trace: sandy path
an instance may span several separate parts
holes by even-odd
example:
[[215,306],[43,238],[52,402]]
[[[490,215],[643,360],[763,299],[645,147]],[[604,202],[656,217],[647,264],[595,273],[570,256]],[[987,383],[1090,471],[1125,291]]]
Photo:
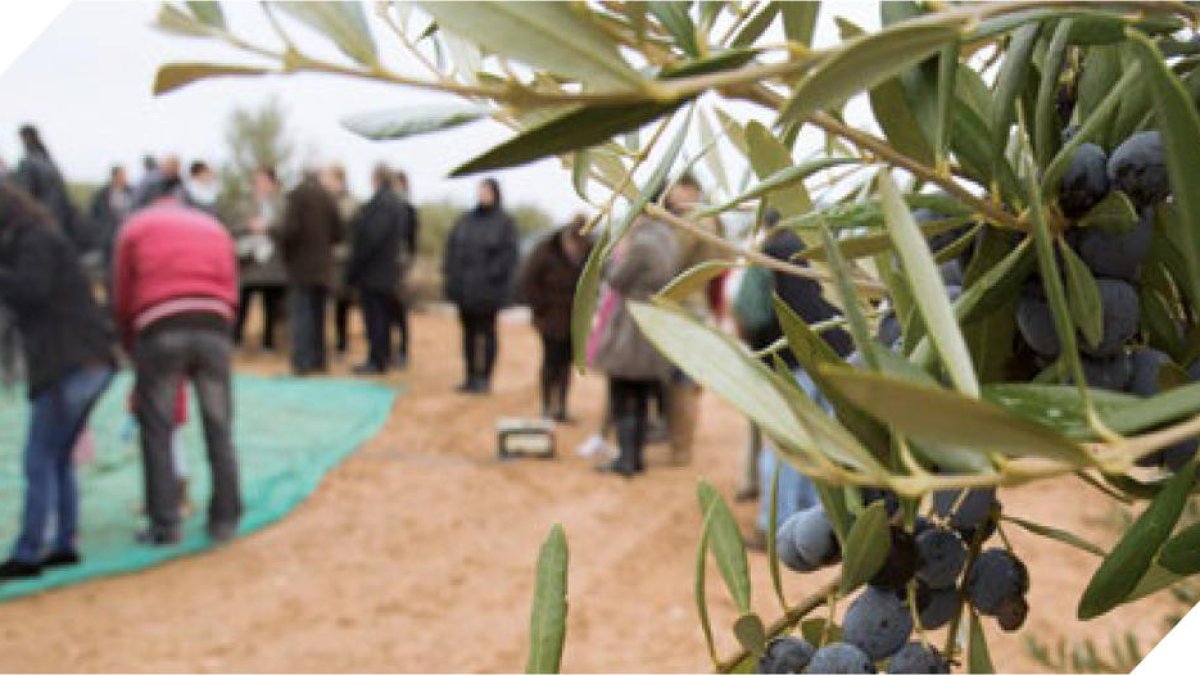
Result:
[[[630,482],[597,475],[570,453],[599,417],[603,386],[595,377],[577,383],[572,399],[582,425],[561,430],[559,462],[495,462],[492,424],[496,416],[534,414],[539,347],[531,329],[520,320],[505,323],[497,390],[489,399],[463,398],[450,391],[460,374],[457,325],[450,317],[426,313],[415,318],[414,364],[401,379],[410,387],[382,433],[330,475],[316,494],[283,522],[222,550],[125,577],[102,580],[0,605],[0,669],[33,671],[507,671],[523,669],[533,565],[539,543],[552,522],[563,522],[571,544],[570,627],[564,669],[575,671],[697,671],[708,667],[691,595],[699,522],[694,495],[696,478],[705,474],[729,494],[733,488],[743,423],[713,396],[706,396],[696,464],[687,470],[653,466],[647,476]],[[1083,627],[1072,620],[1076,597],[1097,563],[1086,554],[1010,531],[1014,544],[1034,571],[1029,630],[1044,638],[1096,634],[1107,644],[1107,631],[1136,624],[1147,638],[1158,634],[1158,603],[1146,601]],[[1085,523],[1106,513],[1107,502],[1078,482],[1013,490],[1004,500],[1010,512],[1032,518],[1047,516],[1078,523],[1093,540],[1104,541],[1103,531]],[[993,659],[1006,670],[1041,670],[1022,651],[1018,636],[1003,636],[993,644]],[[770,618],[778,612],[771,596],[764,557],[754,557],[756,607]],[[709,593],[717,626],[732,619],[732,609],[713,573]],[[793,600],[817,584],[817,578],[792,576],[787,584]],[[271,358],[243,362],[246,370],[280,372],[284,366]],[[723,651],[734,646],[727,630],[718,630]],[[752,509],[738,506],[738,514],[749,524]],[[661,449],[654,449],[650,462],[661,465]]]

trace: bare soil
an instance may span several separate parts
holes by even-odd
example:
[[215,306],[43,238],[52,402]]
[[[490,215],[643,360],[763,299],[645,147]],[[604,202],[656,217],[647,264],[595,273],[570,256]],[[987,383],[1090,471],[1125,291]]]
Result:
[[[281,523],[215,551],[128,576],[106,579],[0,605],[0,669],[26,671],[510,671],[523,670],[533,572],[538,546],[552,522],[564,523],[571,546],[569,637],[563,667],[569,671],[699,672],[710,668],[692,597],[700,521],[695,496],[696,479],[706,476],[729,496],[735,488],[745,422],[712,394],[705,395],[696,457],[691,468],[664,467],[664,448],[652,448],[649,474],[631,481],[598,474],[572,451],[595,427],[602,413],[603,381],[595,375],[576,381],[571,404],[580,424],[559,429],[560,459],[501,463],[496,458],[494,423],[499,416],[535,415],[540,347],[529,323],[516,316],[505,320],[495,392],[487,398],[466,398],[451,391],[461,376],[458,329],[453,317],[437,312],[414,316],[415,345],[410,370],[387,379],[407,386],[384,430],[326,478],[317,493]],[[1027,633],[1049,641],[1095,636],[1105,646],[1109,632],[1133,627],[1149,645],[1160,635],[1165,601],[1151,598],[1084,625],[1073,619],[1078,596],[1099,561],[1083,552],[1009,528],[1006,533],[1033,573]],[[1111,513],[1107,498],[1076,480],[1005,491],[1007,512],[1072,529],[1106,546],[1112,535],[1096,521]],[[1004,671],[1044,671],[1023,652],[1020,635],[1001,635],[989,621],[993,660]],[[733,608],[714,570],[707,585],[721,653],[731,653]],[[765,555],[753,554],[755,607],[770,621],[780,612],[770,589]],[[788,575],[787,594],[793,602],[818,586],[828,575]],[[244,371],[282,373],[285,361],[275,356],[244,356],[239,364]],[[754,518],[751,505],[735,506],[747,529]],[[344,376],[351,360],[337,366],[335,376]]]

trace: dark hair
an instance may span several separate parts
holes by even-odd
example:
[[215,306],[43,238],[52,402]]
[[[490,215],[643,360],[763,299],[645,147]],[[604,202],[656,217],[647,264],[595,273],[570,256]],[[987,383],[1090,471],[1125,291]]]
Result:
[[494,197],[494,202],[492,208],[499,210],[501,208],[503,203],[501,190],[498,181],[491,177],[489,177],[482,180],[480,184],[486,185],[490,188]]
[[150,155],[145,155],[142,160],[142,166],[144,171],[151,171],[157,169],[158,165],[158,161],[154,156]]
[[181,195],[183,187],[181,179],[177,176],[168,177],[164,176],[150,183],[147,187],[138,206],[139,208],[143,208],[152,204],[156,201],[165,197],[177,197]]
[[257,167],[256,172],[261,173],[266,176],[273,184],[278,185],[279,181],[275,167],[266,165]]
[[29,225],[48,225],[53,222],[50,213],[25,191],[9,183],[0,183],[0,232],[12,226],[20,224]]
[[189,168],[189,176],[194,178],[202,174],[210,172],[210,167],[206,162],[199,160],[192,162]]
[[49,153],[41,139],[38,130],[29,123],[20,127],[19,132],[19,136],[26,151],[43,155],[49,157]]
[[695,176],[689,171],[681,175],[676,181],[676,185],[682,187],[688,187],[703,191],[703,187]]
[[122,173],[126,170],[124,165],[119,164],[111,166],[109,173],[110,178],[115,178],[118,173]]
[[398,169],[393,171],[393,180],[403,186],[404,190],[407,191],[410,186],[408,175],[404,170]]
[[381,187],[391,187],[394,173],[390,167],[384,163],[380,162],[374,166],[372,174],[374,180],[379,183]]

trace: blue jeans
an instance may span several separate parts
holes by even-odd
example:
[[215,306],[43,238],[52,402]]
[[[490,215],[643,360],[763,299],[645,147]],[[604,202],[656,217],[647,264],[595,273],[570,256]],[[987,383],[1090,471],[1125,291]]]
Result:
[[105,367],[91,367],[75,371],[33,399],[30,425],[24,459],[26,487],[22,526],[12,554],[13,559],[27,563],[36,563],[41,559],[47,536],[47,525],[53,515],[56,525],[51,547],[52,552],[74,550],[78,521],[78,496],[75,479],[72,451],[94,404],[113,378],[113,370]]
[[[759,529],[764,532],[768,529],[770,518],[770,498],[773,479],[777,465],[780,473],[777,500],[777,523],[781,523],[794,513],[818,504],[819,498],[812,480],[800,473],[789,463],[781,460],[768,439],[759,457],[760,505],[757,523]],[[808,375],[800,368],[793,372],[797,382],[812,400],[832,415],[832,408]]]

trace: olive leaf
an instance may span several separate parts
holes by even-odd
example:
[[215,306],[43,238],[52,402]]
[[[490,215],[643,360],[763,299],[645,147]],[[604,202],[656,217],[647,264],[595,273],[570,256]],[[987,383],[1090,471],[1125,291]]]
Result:
[[1125,601],[1135,590],[1180,517],[1196,479],[1194,458],[1175,474],[1104,559],[1091,579],[1080,600],[1077,611],[1078,618],[1085,620],[1100,616]]
[[1066,278],[1068,303],[1073,320],[1088,345],[1094,347],[1098,345],[1103,337],[1103,305],[1099,289],[1091,272],[1085,263],[1061,237],[1058,241]]
[[876,575],[886,562],[891,547],[890,527],[884,501],[876,501],[866,508],[857,518],[849,531],[843,552],[842,572],[840,590],[843,595],[848,594]]
[[482,106],[454,104],[439,104],[435,105],[416,105],[353,115],[342,120],[342,126],[359,135],[372,140],[396,140],[418,135],[457,127],[491,115],[491,110]]
[[751,593],[751,583],[745,547],[736,519],[721,495],[705,480],[700,480],[697,490],[701,511],[709,521],[708,532],[708,543],[719,570],[736,605],[743,614],[750,613]]
[[935,20],[905,22],[886,28],[882,31],[843,42],[834,54],[814,68],[793,88],[791,95],[779,114],[781,123],[798,122],[814,112],[837,106],[856,93],[870,89],[894,77],[939,51],[944,44],[957,39],[965,19],[958,17],[939,17]]
[[1163,547],[1158,560],[1159,564],[1171,572],[1182,575],[1190,575],[1200,572],[1200,524],[1193,524],[1173,536]]
[[158,69],[153,86],[152,93],[157,96],[177,90],[195,82],[216,77],[233,76],[261,76],[275,71],[266,68],[238,65],[232,65],[201,63],[185,63],[181,62],[163,65]]
[[646,81],[624,61],[613,42],[585,11],[573,3],[539,2],[420,2],[421,8],[435,19],[441,28],[468,38],[488,51],[518,60],[556,73],[574,78],[591,88],[625,90],[642,88]]
[[360,2],[277,2],[273,5],[322,34],[336,44],[343,53],[362,65],[373,66],[379,62],[375,43]]
[[559,671],[566,633],[568,558],[568,545],[562,525],[555,524],[541,548],[539,556],[530,631],[530,652],[526,667],[526,673],[555,673]]

